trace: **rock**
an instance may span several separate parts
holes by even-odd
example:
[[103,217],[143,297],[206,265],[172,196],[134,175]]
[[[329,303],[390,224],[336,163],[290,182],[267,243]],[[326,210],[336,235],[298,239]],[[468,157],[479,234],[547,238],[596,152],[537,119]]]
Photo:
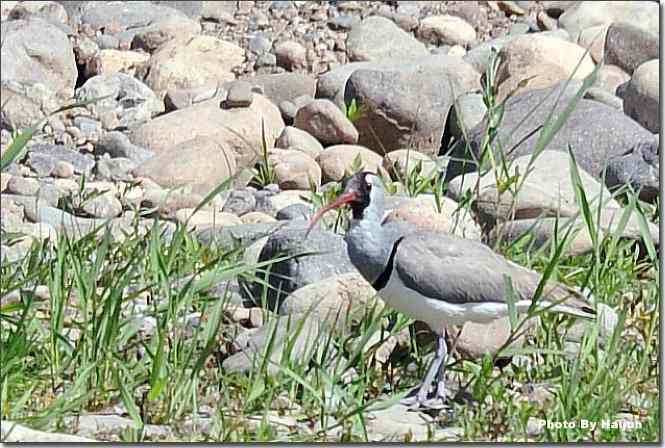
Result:
[[209,137],[227,150],[233,151],[237,156],[236,162],[239,167],[251,166],[258,158],[259,150],[262,146],[262,126],[264,126],[268,147],[272,147],[274,141],[284,128],[284,123],[277,107],[260,94],[254,94],[251,106],[246,108],[220,109],[218,100],[208,100],[182,110],[174,111],[159,117],[133,130],[130,139],[133,143],[151,150],[158,154],[170,148],[174,148],[195,137]]
[[73,148],[62,145],[42,144],[41,143],[30,146],[27,155],[27,164],[41,177],[46,177],[50,175],[55,168],[57,161],[65,161],[71,164],[74,168],[75,173],[89,175],[95,165],[95,161],[91,156],[77,152]]
[[440,16],[429,16],[422,20],[418,29],[418,34],[420,38],[435,44],[458,45],[465,47],[476,41],[476,33],[473,27],[463,19],[459,17],[451,15],[442,15]]
[[315,319],[330,322],[335,322],[339,325],[359,324],[368,312],[373,309],[378,312],[383,308],[383,303],[369,283],[358,272],[351,272],[324,279],[302,287],[292,292],[281,304],[279,311],[280,315],[302,314]]
[[197,103],[215,98],[224,99],[228,93],[226,88],[221,87],[200,87],[185,89],[168,89],[163,100],[167,111],[171,111],[183,109]]
[[642,64],[635,71],[623,95],[623,109],[626,114],[634,119],[650,131],[656,133],[660,133],[660,102],[659,104],[660,92],[659,88],[660,82],[659,73],[660,63],[660,59],[653,59]]
[[288,190],[273,194],[265,195],[265,190],[257,192],[256,196],[257,202],[257,211],[262,211],[274,215],[277,211],[294,204],[302,204],[309,205],[305,198],[310,196],[310,190]]
[[636,144],[628,153],[610,160],[606,174],[605,184],[611,189],[615,189],[628,185],[635,191],[639,191],[639,198],[648,202],[653,202],[658,198],[659,190],[659,143],[655,141],[653,142],[645,142]]
[[[162,189],[158,188],[146,188],[142,200],[142,205],[148,208],[153,208],[157,211],[159,216],[166,219],[175,219],[175,215],[178,210],[186,208],[197,208],[204,198],[202,195],[191,192],[191,188],[185,187],[172,190],[164,190]],[[145,182],[146,178],[138,180]]]
[[488,17],[487,10],[481,7],[475,2],[464,2],[453,5],[448,5],[446,12],[451,15],[459,17],[463,19],[468,23],[477,29],[481,29],[487,27]]
[[241,373],[249,371],[255,368],[255,363],[263,363],[263,357],[266,352],[266,346],[270,343],[272,348],[269,360],[266,364],[267,371],[270,376],[279,373],[281,362],[302,362],[310,357],[318,345],[318,341],[325,340],[326,325],[314,319],[294,319],[289,316],[283,316],[272,320],[254,332],[242,334],[233,344],[242,349],[222,361],[222,369],[226,372],[236,372]]
[[238,107],[248,107],[252,104],[253,95],[250,84],[244,81],[234,81],[229,87],[225,102],[225,107],[231,108]]
[[385,215],[384,222],[398,221],[406,221],[423,230],[440,232],[452,234],[468,239],[479,240],[481,236],[481,231],[469,212],[463,208],[460,208],[458,203],[443,196],[438,203],[432,194],[418,196],[414,198],[403,198]]
[[359,134],[358,143],[378,152],[389,151],[405,147],[411,147],[430,156],[438,153],[449,111],[457,94],[463,93],[478,86],[479,76],[470,66],[457,57],[443,55],[427,57],[412,63],[390,68],[358,69],[353,72],[347,81],[344,96],[347,100],[355,99],[357,104],[366,108],[365,112],[354,122]]
[[401,29],[391,20],[378,16],[371,16],[354,26],[348,34],[346,44],[346,51],[350,61],[401,61],[416,57],[428,55],[426,47],[411,35]]
[[1,26],[2,44],[0,55],[3,62],[1,80],[13,80],[29,84],[41,83],[65,100],[72,97],[76,80],[78,75],[72,46],[66,34],[53,24],[38,18],[32,17],[26,20],[18,20],[4,21]]
[[615,95],[609,92],[604,89],[595,87],[591,87],[584,93],[584,98],[597,101],[607,105],[615,109],[619,110],[623,110],[623,100]]
[[[487,219],[494,220],[527,219],[542,216],[557,216],[568,217],[573,216],[580,212],[574,186],[571,181],[569,155],[563,152],[545,150],[531,164],[527,172],[531,155],[525,155],[517,158],[508,166],[511,177],[517,173],[518,177],[512,189],[506,189],[500,193],[493,173],[489,172],[478,179],[477,173],[469,173],[452,179],[449,184],[448,195],[459,201],[469,189],[474,190],[479,180],[478,192],[474,199],[475,206],[480,216],[481,222],[486,223]],[[606,207],[619,208],[618,203],[613,199],[606,203],[611,196],[610,192],[597,180],[583,169],[579,169],[582,185],[590,205],[597,204],[601,196]],[[515,195],[514,191],[521,183],[521,187]]]
[[298,41],[287,41],[280,44],[275,47],[275,52],[277,65],[290,71],[294,71],[307,68],[307,63],[306,50]]
[[[470,49],[463,58],[465,62],[471,65],[474,69],[480,73],[485,73],[488,66],[493,51],[499,52],[505,46],[514,40],[524,36],[522,35],[507,35],[486,41]],[[532,33],[529,35],[534,37],[545,36],[553,37],[565,40],[569,40],[569,36],[566,31],[561,29],[556,31],[546,31],[538,33]]]
[[[486,324],[481,324],[473,322],[468,322],[463,326],[458,338],[457,331],[454,332],[448,329],[449,345],[457,336],[457,341],[456,350],[465,358],[475,360],[482,359],[485,354],[492,356],[496,354],[509,339],[511,332],[511,327],[509,317],[503,317]],[[524,332],[520,337],[515,339],[508,347],[510,348],[519,347],[523,344],[524,338]],[[533,320],[529,320],[522,329],[527,329],[533,324]],[[518,321],[522,320],[524,316],[518,316]]]
[[36,16],[45,20],[53,23],[66,25],[68,22],[68,15],[66,9],[60,4],[54,1],[34,1],[30,2],[22,1],[13,8],[11,12],[12,19],[14,20],[31,16]]
[[143,83],[125,74],[117,73],[94,76],[86,81],[76,92],[77,101],[84,101],[107,96],[108,97],[87,105],[86,107],[95,117],[108,111],[117,119],[117,126],[123,128],[130,128],[147,121],[164,110],[163,104],[155,94]]
[[292,101],[299,97],[304,96],[313,98],[316,91],[316,87],[317,81],[310,74],[296,73],[282,73],[280,74],[262,75],[244,78],[243,80],[250,83],[252,86],[260,88],[265,96],[277,105],[284,101]]
[[630,80],[630,76],[620,68],[614,65],[602,65],[597,73],[597,78],[593,85],[603,89],[614,95],[617,93],[617,87],[620,85],[625,83]]
[[56,109],[59,104],[54,92],[48,87],[41,83],[27,83],[11,80],[7,80],[3,79],[1,85],[2,107],[0,111],[0,123],[3,129],[24,129],[30,127]]
[[86,200],[81,204],[81,208],[91,217],[105,219],[117,217],[122,213],[122,205],[112,192],[107,192],[100,195],[94,195],[94,197],[88,200]]
[[145,82],[162,98],[168,88],[189,88],[207,86],[215,86],[225,81],[233,80],[235,77],[231,71],[235,67],[243,63],[245,58],[244,50],[236,45],[210,36],[196,36],[185,39],[181,38],[171,40],[159,48],[152,56],[149,62],[148,71]]
[[[332,181],[340,181],[358,170],[365,170],[376,173],[380,172],[382,164],[382,157],[378,154],[362,146],[356,145],[336,145],[327,148],[317,156],[316,161],[320,165],[322,172],[322,181],[325,183]],[[355,166],[356,161],[359,161],[359,166]]]
[[[131,49],[141,49],[149,53],[152,53],[168,41],[179,37],[195,35],[201,33],[201,27],[199,23],[193,20],[186,20],[181,18],[177,20],[169,20],[161,22],[153,23],[145,27],[141,27],[138,31],[134,32],[131,38],[127,37],[127,40],[131,40]],[[131,30],[128,31],[132,34]]]
[[131,160],[135,163],[140,163],[154,156],[153,152],[132,144],[127,136],[121,132],[117,131],[112,131],[104,134],[96,146],[95,149],[96,154],[102,155],[107,154],[114,158],[126,158]]
[[57,161],[53,170],[52,175],[59,178],[69,178],[73,177],[74,173],[74,169],[73,165],[68,162],[64,161]]
[[116,72],[126,74],[133,77],[136,73],[141,71],[148,62],[150,57],[144,53],[133,51],[126,51],[111,49],[99,51],[94,57],[89,60],[86,66],[86,76],[91,77],[97,75],[111,74]]
[[276,181],[281,189],[318,189],[321,183],[321,169],[315,160],[310,156],[303,152],[295,150],[287,150],[273,149],[269,156],[269,160],[276,177]]
[[428,414],[421,412],[415,412],[406,406],[398,404],[385,409],[366,413],[366,423],[368,436],[370,442],[399,442],[403,443],[414,442],[449,441],[459,441],[463,433],[462,428],[456,427],[440,428]]
[[324,99],[313,100],[299,109],[295,117],[294,126],[307,132],[313,136],[324,145],[331,145],[347,143],[353,144],[358,141],[358,132],[354,126],[339,108],[331,101]]
[[2,440],[6,443],[87,443],[96,442],[96,440],[68,434],[60,433],[52,433],[34,430],[14,422],[7,420],[2,420],[0,427],[2,432]]
[[103,180],[122,181],[127,180],[130,176],[130,172],[136,168],[137,162],[131,159],[122,157],[118,157],[113,159],[103,158],[96,163],[96,178]]
[[236,163],[234,155],[228,148],[209,137],[200,136],[173,146],[139,165],[133,172],[134,176],[150,178],[162,187],[175,187],[187,185],[192,187],[193,191],[205,195],[234,174],[236,170]]
[[657,35],[659,31],[659,6],[652,2],[610,1],[599,1],[592,4],[584,2],[578,2],[568,8],[559,18],[559,26],[566,29],[571,35],[575,35],[584,29],[593,26],[607,24],[614,22],[624,22]]
[[581,46],[553,37],[534,35],[524,35],[516,38],[504,46],[499,53],[501,60],[498,77],[499,82],[503,82],[499,101],[503,100],[509,92],[515,89],[522,80],[535,76],[536,80],[528,80],[527,88],[535,89],[547,87],[570,78],[575,79],[583,79],[592,73],[595,67],[591,58]]
[[577,39],[577,44],[589,51],[589,54],[595,63],[600,63],[604,57],[604,49],[607,30],[609,25],[598,25],[581,30]]
[[[205,244],[210,244],[214,243],[221,247],[239,245],[245,248],[245,256],[250,249],[252,245],[267,241],[267,237],[290,224],[286,222],[277,222],[274,219],[272,222],[249,224],[243,224],[238,226],[223,228],[209,228],[195,233],[199,241]],[[252,264],[257,262],[260,251],[263,247],[263,243],[258,247],[254,247],[256,254],[255,258],[250,259],[246,256],[243,258],[246,263]],[[245,297],[251,299],[251,294],[245,294],[248,291],[246,283],[241,289]]]
[[[305,286],[333,276],[356,271],[347,255],[346,244],[342,237],[331,232],[316,228],[311,231],[305,240],[304,235],[307,227],[303,223],[301,227],[294,227],[281,229],[272,234],[261,251],[258,262],[265,262],[278,257],[289,258],[272,264],[266,280],[272,287],[266,291],[267,305],[270,310],[277,310],[284,298],[294,291]],[[256,304],[260,303],[263,296],[263,285],[257,282],[250,284],[251,296]],[[265,274],[256,274],[264,278]]]
[[7,184],[7,190],[9,193],[14,194],[25,196],[35,196],[39,191],[40,187],[38,181],[34,179],[17,176],[12,176]]
[[[491,230],[499,222],[512,221],[496,228],[490,239],[500,236],[508,241],[514,241],[530,232],[536,248],[548,242],[558,229],[560,238],[572,226],[572,237],[564,252],[565,257],[581,254],[593,249],[592,240],[584,223],[571,179],[568,155],[559,151],[543,151],[531,165],[531,170],[526,178],[518,178],[518,182],[524,181],[517,194],[507,190],[499,194],[496,180],[491,172],[478,179],[477,173],[468,173],[450,181],[448,194],[454,198],[462,198],[467,190],[476,190],[476,183],[479,192],[472,204],[485,231]],[[624,211],[608,190],[583,169],[579,169],[580,179],[593,216],[597,216],[599,207],[601,207],[600,220],[596,225],[604,233],[621,231],[621,237],[637,240],[641,238],[640,227],[636,214],[629,215],[625,227],[619,230],[619,222]],[[529,163],[530,155],[517,158],[509,167],[509,173],[519,172],[523,177]],[[650,227],[654,241],[660,241],[655,225]]]
[[278,138],[275,142],[275,146],[278,148],[295,150],[300,151],[314,158],[323,150],[323,147],[319,141],[307,132],[292,126],[286,126]]
[[241,225],[242,221],[236,216],[230,213],[220,212],[212,210],[207,210],[203,209],[193,213],[195,209],[193,208],[184,208],[176,211],[175,216],[177,222],[188,226],[188,229],[195,230],[199,230],[212,227],[225,227]]
[[305,220],[309,220],[312,215],[312,207],[301,203],[296,203],[285,207],[277,211],[275,218],[280,221],[285,221],[298,219]]
[[277,220],[275,218],[265,213],[259,212],[249,212],[242,215],[240,218],[243,224],[248,224],[269,223],[273,223]]
[[253,192],[248,189],[234,189],[229,194],[222,209],[223,212],[230,213],[240,217],[253,211],[256,205],[256,200]]
[[485,116],[487,109],[483,99],[482,94],[473,92],[468,92],[458,96],[450,111],[447,127],[450,135],[456,139],[460,139],[474,127],[480,123]]
[[[566,151],[571,148],[580,167],[598,179],[602,179],[602,173],[610,159],[623,154],[637,142],[649,141],[653,138],[652,134],[621,113],[610,107],[595,101],[581,99],[575,109],[546,148],[551,150]],[[525,137],[544,122],[554,107],[555,115],[561,113],[576,92],[579,87],[572,84],[560,94],[566,83],[564,81],[555,87],[554,92],[550,89],[535,90],[518,93],[507,101],[497,138],[501,140],[503,148],[510,148],[517,145],[507,159],[512,160],[532,152],[539,133]],[[466,142],[468,141],[472,153],[478,155],[478,148],[485,131],[486,119],[468,133],[468,139],[462,139],[455,144],[450,153],[451,159],[446,172],[446,180],[450,180],[473,167],[469,162],[463,162],[471,156],[466,155]]]
[[431,157],[416,151],[409,149],[400,149],[389,152],[384,156],[382,166],[391,176],[394,180],[401,180],[405,178],[415,169],[420,168],[420,174],[425,177],[431,177],[436,173],[437,169],[436,162]]
[[625,23],[612,23],[607,29],[606,38],[604,41],[604,60],[605,64],[615,65],[621,68],[629,74],[633,74],[636,69],[645,62],[650,60],[659,58],[659,41],[658,34],[653,34],[638,27]]
[[[165,5],[161,5],[145,2],[126,4],[113,1],[91,3],[84,5],[81,17],[81,23],[95,31],[103,29],[107,33],[111,30],[123,41],[131,43],[135,35],[152,31],[170,36],[195,34],[201,31],[200,25],[178,10]],[[174,3],[169,1],[169,5]]]

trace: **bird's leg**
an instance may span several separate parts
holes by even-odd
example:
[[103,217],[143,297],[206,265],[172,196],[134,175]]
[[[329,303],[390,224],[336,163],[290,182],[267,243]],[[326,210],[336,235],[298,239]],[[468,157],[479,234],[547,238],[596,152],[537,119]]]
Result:
[[[416,407],[435,407],[427,404],[430,389],[436,378],[437,390],[436,402],[441,401],[439,398],[445,398],[445,386],[443,379],[442,369],[442,365],[447,354],[447,348],[445,338],[445,331],[437,336],[437,348],[433,359],[424,378],[419,386],[411,392],[402,400],[402,404],[409,405],[413,405]],[[444,395],[439,396],[439,389]],[[415,401],[414,398],[414,391],[415,393]]]
[[445,389],[445,369],[447,354],[447,345],[445,339],[446,331],[445,328],[439,336],[437,350],[437,356],[441,356],[441,365],[436,375],[436,398],[444,402],[446,398]]

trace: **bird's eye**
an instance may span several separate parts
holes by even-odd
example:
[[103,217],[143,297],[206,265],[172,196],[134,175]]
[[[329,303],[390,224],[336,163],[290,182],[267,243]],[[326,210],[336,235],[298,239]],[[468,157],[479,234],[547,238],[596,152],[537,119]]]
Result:
[[368,191],[371,191],[372,187],[372,184],[371,183],[367,183],[366,186]]

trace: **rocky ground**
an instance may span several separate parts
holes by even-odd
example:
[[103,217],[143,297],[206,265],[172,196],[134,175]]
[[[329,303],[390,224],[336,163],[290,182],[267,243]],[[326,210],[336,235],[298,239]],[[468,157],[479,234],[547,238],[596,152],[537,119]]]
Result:
[[[233,277],[204,288],[209,296],[225,299],[225,345],[210,368],[250,376],[254,353],[264,353],[266,345],[289,345],[287,318],[302,315],[316,303],[316,319],[307,319],[303,331],[312,333],[292,350],[293,358],[302,358],[332,311],[343,309],[362,314],[375,299],[373,290],[353,268],[333,216],[303,243],[304,227],[312,212],[338,192],[343,178],[360,168],[382,174],[389,189],[387,219],[409,220],[415,227],[447,232],[497,245],[531,239],[531,250],[547,249],[557,229],[572,227],[577,233],[558,255],[564,260],[599,260],[598,235],[612,235],[625,247],[637,247],[643,256],[659,246],[659,69],[658,4],[654,2],[482,1],[282,1],[28,2],[2,1],[2,58],[1,171],[3,344],[16,320],[7,306],[25,302],[26,284],[14,282],[38,242],[75,240],[102,226],[116,244],[159,235],[151,230],[157,220],[166,241],[183,229],[199,244],[224,250],[239,247],[238,262],[272,264],[268,277]],[[46,434],[21,427],[6,440],[119,440],[137,421],[126,403],[119,407],[116,392],[113,405],[85,406],[42,421]],[[446,423],[397,405],[366,412],[365,440],[459,440],[478,433],[456,420]],[[168,422],[144,422],[142,439],[183,440],[182,432],[218,440],[213,401],[201,407],[194,422],[192,409]],[[456,344],[461,357],[474,361],[496,353],[511,336],[507,318],[487,326],[465,326]],[[280,436],[305,431],[303,402],[244,417],[242,421],[253,439],[266,423]],[[472,171],[468,161],[480,154],[490,134],[504,151],[511,175],[529,173],[517,192],[499,170]],[[158,337],[159,316],[149,313],[152,298],[133,294],[120,313],[137,321],[145,338]],[[416,334],[405,327],[375,341],[371,358],[386,368]],[[653,259],[631,285],[640,297],[656,292]],[[576,325],[562,335],[566,352],[575,356],[584,345],[585,325]],[[3,166],[21,131],[40,124],[15,161]],[[566,118],[538,159],[530,160],[558,116]],[[56,284],[33,284],[32,295],[52,304]],[[608,336],[617,324],[618,311],[606,306],[600,332]],[[323,420],[305,430],[327,440],[340,439],[342,425],[322,434]],[[577,175],[592,206],[596,224],[590,226],[575,180]],[[532,394],[551,394],[546,388],[526,382],[518,394],[530,403]],[[10,420],[24,420],[27,412],[10,410],[3,401],[3,432]],[[194,305],[183,314],[187,329],[201,324]],[[525,438],[538,441],[543,432],[525,419]],[[619,419],[651,415],[644,404]],[[186,285],[187,277],[170,279],[175,290]],[[651,332],[640,340],[643,348],[656,343]],[[302,250],[326,252],[302,261]],[[82,106],[51,114],[56,108],[76,102]],[[504,429],[487,439],[514,438]],[[623,301],[608,289],[608,305]],[[425,344],[428,331],[423,330],[417,340]],[[78,436],[59,436],[56,427]],[[201,257],[191,267],[208,263]],[[578,164],[571,166],[569,149]]]

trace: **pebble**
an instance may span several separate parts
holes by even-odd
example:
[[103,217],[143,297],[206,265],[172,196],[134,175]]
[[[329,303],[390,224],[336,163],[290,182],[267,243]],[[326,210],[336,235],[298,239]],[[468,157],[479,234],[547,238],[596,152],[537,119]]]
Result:
[[230,108],[239,107],[249,107],[252,103],[253,96],[252,85],[247,82],[238,80],[233,82],[229,88],[225,102],[225,106]]
[[74,168],[72,164],[65,161],[57,161],[53,170],[52,175],[56,177],[65,179],[73,177],[74,173]]

